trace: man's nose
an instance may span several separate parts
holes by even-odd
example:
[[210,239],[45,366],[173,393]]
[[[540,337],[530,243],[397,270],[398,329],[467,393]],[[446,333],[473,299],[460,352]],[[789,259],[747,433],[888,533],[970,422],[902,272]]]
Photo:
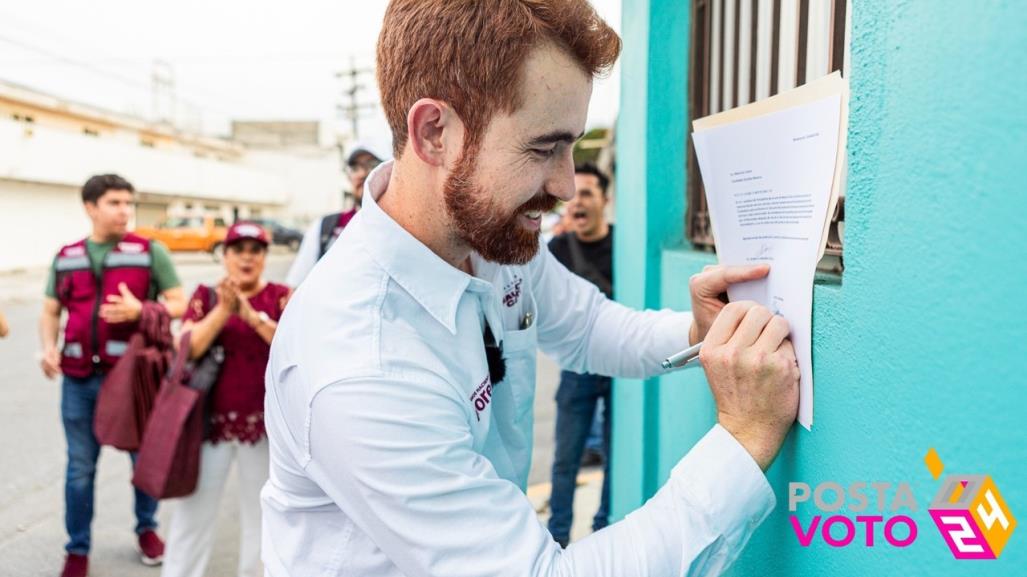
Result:
[[555,163],[552,168],[552,172],[547,181],[545,190],[551,195],[556,197],[566,202],[572,201],[576,195],[576,191],[574,181],[574,170],[573,155],[570,150],[567,154],[561,156],[559,162]]

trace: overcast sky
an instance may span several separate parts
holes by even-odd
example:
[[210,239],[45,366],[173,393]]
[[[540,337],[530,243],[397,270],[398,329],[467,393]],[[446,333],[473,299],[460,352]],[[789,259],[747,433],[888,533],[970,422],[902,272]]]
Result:
[[[317,119],[331,125],[335,132],[348,130],[348,124],[336,110],[343,83],[334,76],[354,59],[358,68],[368,68],[374,65],[374,48],[387,0],[293,0],[287,1],[213,0],[35,0],[0,4],[0,80],[14,82],[71,99],[148,117],[154,109],[152,81],[155,60],[164,60],[172,67],[179,120],[212,133],[226,133],[229,119]],[[615,119],[619,97],[617,68],[610,77],[596,83],[589,116],[589,127],[611,125]],[[361,139],[383,148],[388,146],[387,126],[379,108],[360,121]],[[615,29],[620,30],[620,0],[593,0],[596,9]],[[372,76],[363,77],[369,90],[362,99],[365,103],[378,100]],[[157,106],[167,107],[169,99],[164,97]]]

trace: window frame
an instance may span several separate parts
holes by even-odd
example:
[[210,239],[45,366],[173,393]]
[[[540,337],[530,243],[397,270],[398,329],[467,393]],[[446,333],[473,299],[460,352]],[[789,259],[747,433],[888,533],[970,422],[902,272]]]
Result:
[[[828,73],[839,69],[847,77],[849,28],[851,4],[850,0],[830,0],[825,4],[816,4],[811,8],[809,0],[693,0],[691,6],[687,111],[688,117],[686,155],[686,200],[685,227],[686,239],[698,250],[716,251],[705,193],[691,136],[693,120],[757,100],[759,43],[766,38],[760,35],[760,7],[770,3],[769,96],[775,95],[782,81],[782,46],[785,40],[796,49],[788,58],[795,63],[794,78],[796,86],[804,84],[807,79],[811,19],[814,12],[830,22],[826,30],[815,29],[817,33],[826,35]],[[824,257],[818,265],[819,271],[838,273],[843,272],[844,193],[842,189],[835,211],[832,215]],[[739,86],[742,50],[742,7],[748,10],[749,18],[747,50],[748,90],[741,94]],[[795,11],[795,39],[782,37],[782,18]],[[729,79],[726,74],[725,57],[730,50],[731,71]],[[726,15],[733,17],[728,25]],[[787,11],[782,8],[788,2]]]

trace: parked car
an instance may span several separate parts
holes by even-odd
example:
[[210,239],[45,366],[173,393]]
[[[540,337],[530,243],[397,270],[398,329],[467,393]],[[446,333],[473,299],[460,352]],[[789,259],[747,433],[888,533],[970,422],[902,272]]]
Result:
[[276,219],[270,218],[252,218],[248,221],[254,222],[265,228],[271,236],[273,244],[286,246],[294,252],[298,251],[304,235],[302,231],[284,225]]
[[165,244],[171,251],[200,251],[214,253],[222,244],[228,230],[225,222],[221,217],[193,217],[171,218],[155,227],[140,227],[135,230],[136,234],[152,240],[158,240]]

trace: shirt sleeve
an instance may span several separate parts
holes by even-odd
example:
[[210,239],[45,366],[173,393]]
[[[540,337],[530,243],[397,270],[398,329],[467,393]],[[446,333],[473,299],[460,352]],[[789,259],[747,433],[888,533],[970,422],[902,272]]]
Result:
[[290,287],[285,285],[275,284],[273,311],[271,311],[271,316],[276,322],[280,320],[292,291]]
[[498,477],[489,461],[474,449],[467,411],[456,388],[440,382],[378,379],[362,379],[329,385],[313,399],[308,427],[310,455],[304,470],[405,575],[412,577],[444,576],[451,577],[567,577],[717,575],[733,562],[755,529],[774,506],[774,495],[757,465],[732,436],[719,426],[712,429],[672,471],[669,481],[645,505],[621,520],[561,550],[538,518],[529,501],[514,484]]
[[163,243],[153,240],[150,245],[150,250],[152,258],[152,269],[156,286],[159,293],[162,293],[170,289],[181,287],[182,285],[174,266],[169,250]]
[[319,259],[320,245],[321,218],[314,220],[305,233],[302,241],[286,279],[286,284],[290,287],[295,288],[299,286],[316,264]]
[[647,378],[664,372],[660,363],[667,357],[689,346],[688,335],[692,320],[692,313],[663,310],[636,311],[609,299],[594,285],[569,271],[543,246],[540,253],[529,265],[538,311],[538,336],[540,348],[555,358],[562,368],[576,372],[631,378]]
[[56,257],[55,257],[50,267],[45,288],[45,296],[50,298],[57,299],[56,288]]
[[182,319],[182,323],[189,321],[196,322],[203,319],[210,311],[209,301],[210,299],[209,293],[210,289],[204,285],[199,285],[190,298],[188,305]]

